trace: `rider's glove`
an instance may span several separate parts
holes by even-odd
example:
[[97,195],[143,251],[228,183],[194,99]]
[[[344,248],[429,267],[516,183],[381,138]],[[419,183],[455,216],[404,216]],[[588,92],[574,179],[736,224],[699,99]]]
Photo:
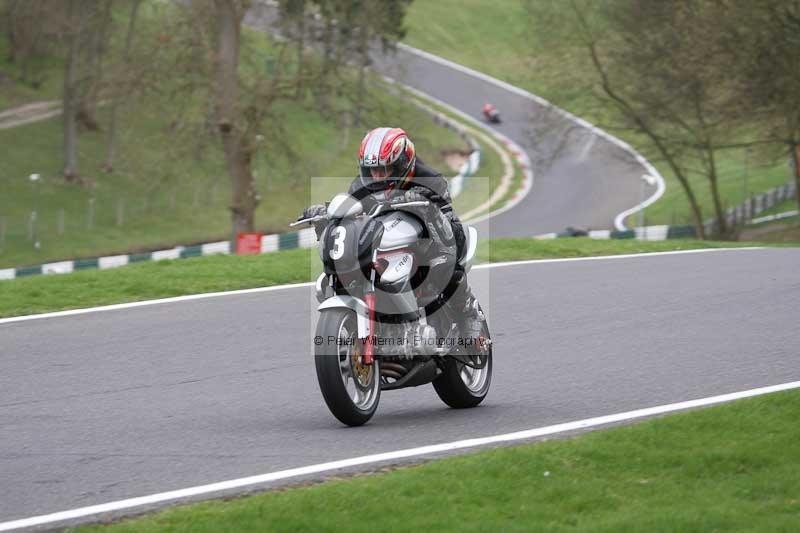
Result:
[[314,204],[306,208],[301,215],[298,220],[312,218],[323,215],[327,212],[326,206],[322,204]]
[[428,199],[420,192],[415,188],[407,190],[404,194],[404,202],[410,202],[427,201]]

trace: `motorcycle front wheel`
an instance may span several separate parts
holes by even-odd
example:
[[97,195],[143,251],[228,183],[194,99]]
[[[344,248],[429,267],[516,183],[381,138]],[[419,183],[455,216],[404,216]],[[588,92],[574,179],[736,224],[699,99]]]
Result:
[[318,382],[324,399],[331,413],[341,422],[350,426],[360,426],[370,420],[377,408],[380,397],[380,363],[376,358],[371,365],[362,365],[361,358],[363,347],[357,335],[357,321],[355,312],[349,309],[335,308],[323,310],[317,325],[315,344],[315,363]]

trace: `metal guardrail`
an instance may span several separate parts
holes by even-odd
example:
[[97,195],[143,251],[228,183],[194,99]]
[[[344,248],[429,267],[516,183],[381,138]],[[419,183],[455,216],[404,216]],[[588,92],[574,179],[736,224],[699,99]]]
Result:
[[[728,227],[734,227],[742,225],[753,219],[759,214],[787,200],[795,198],[796,190],[796,183],[792,181],[777,187],[775,187],[763,193],[754,195],[738,205],[727,209],[725,212],[725,219]],[[719,226],[717,219],[706,220],[705,227],[706,233],[709,234],[716,232]]]

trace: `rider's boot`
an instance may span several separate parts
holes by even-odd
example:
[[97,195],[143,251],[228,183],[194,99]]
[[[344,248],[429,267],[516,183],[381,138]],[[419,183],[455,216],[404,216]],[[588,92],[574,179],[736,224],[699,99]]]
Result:
[[460,333],[459,344],[463,343],[466,353],[470,355],[477,355],[482,342],[483,323],[485,318],[479,307],[478,302],[467,283],[466,274],[462,271],[457,271],[455,276],[458,284],[450,300],[452,308],[457,314]]

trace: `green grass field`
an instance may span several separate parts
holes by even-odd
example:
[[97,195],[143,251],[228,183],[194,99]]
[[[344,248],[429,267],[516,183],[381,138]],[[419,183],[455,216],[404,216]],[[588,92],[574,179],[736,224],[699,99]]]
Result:
[[800,242],[800,217],[796,216],[775,221],[767,222],[746,226],[740,230],[740,239],[756,239],[766,243],[773,244],[796,243]]
[[[201,293],[234,290],[314,280],[321,270],[316,249],[298,249],[254,256],[214,256],[138,263],[110,270],[85,270],[63,275],[34,276],[0,281],[0,317],[5,317]],[[478,252],[478,262],[494,262],[544,258],[575,257],[696,249],[700,248],[741,246],[746,243],[715,242],[686,240],[651,242],[628,240],[594,240],[583,238],[549,240],[517,239],[499,239],[481,243]]]
[[[572,42],[540,39],[532,25],[524,0],[493,2],[482,0],[415,0],[410,7],[408,16],[409,30],[405,42],[411,45],[442,56],[531,91],[576,114],[598,124],[614,123],[611,109],[600,107],[591,95],[596,84],[591,63],[587,53]],[[749,194],[761,192],[788,181],[791,177],[787,164],[753,157],[745,164],[746,155],[744,149],[723,151],[718,157],[721,197],[727,207],[737,205]],[[685,194],[667,166],[653,156],[652,161],[668,182],[664,197],[646,210],[647,224],[684,224],[692,222]],[[710,193],[704,177],[694,174],[690,178],[706,219],[714,216]],[[619,134],[635,147],[643,143],[633,135]],[[476,108],[484,102],[475,102]]]
[[800,392],[788,391],[569,438],[485,451],[373,475],[330,481],[314,486],[267,492],[255,496],[176,507],[140,518],[105,526],[81,527],[77,531],[151,532],[286,531],[418,531],[582,531],[603,532],[640,531],[654,532],[717,531],[794,532],[800,520],[800,426],[796,423]]

